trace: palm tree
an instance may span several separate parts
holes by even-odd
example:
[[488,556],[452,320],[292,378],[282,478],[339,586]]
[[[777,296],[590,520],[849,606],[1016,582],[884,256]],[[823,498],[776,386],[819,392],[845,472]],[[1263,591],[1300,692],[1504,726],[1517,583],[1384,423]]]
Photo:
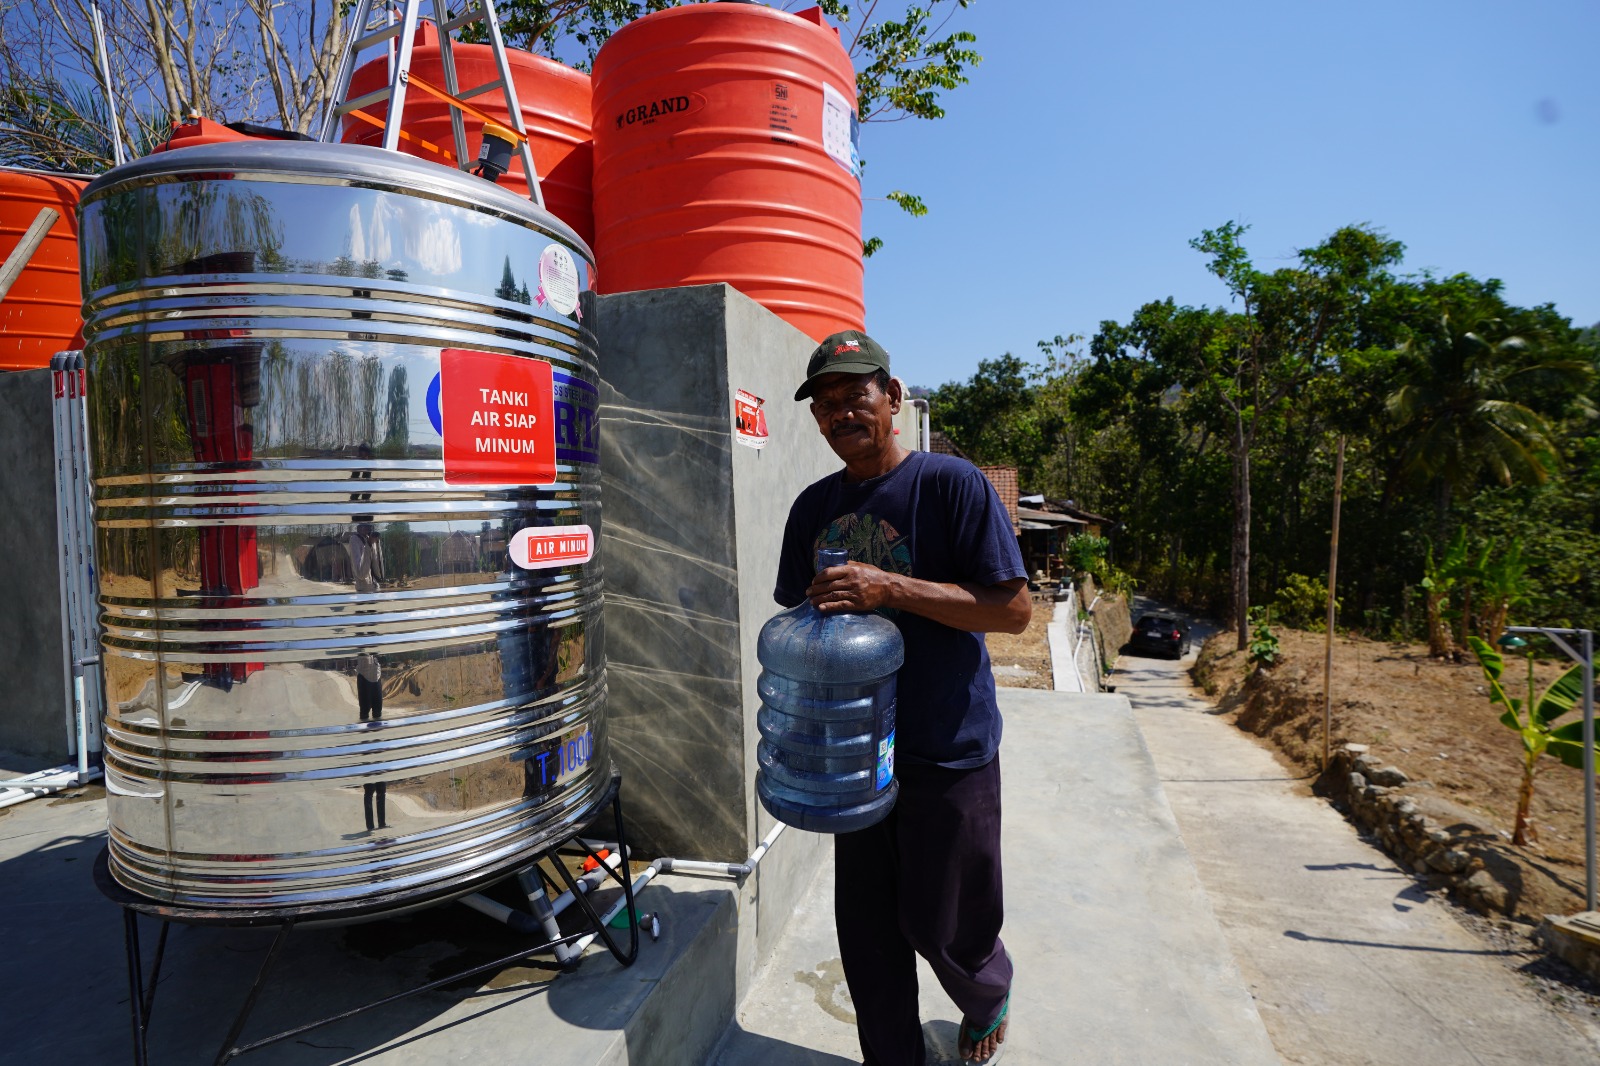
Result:
[[0,88],[0,165],[75,173],[100,173],[112,165],[112,152],[104,98],[93,88],[75,84],[65,85],[48,78],[18,78]]
[[1503,485],[1544,482],[1559,460],[1551,423],[1531,404],[1537,392],[1578,398],[1590,382],[1593,370],[1585,361],[1564,357],[1533,331],[1518,331],[1502,316],[1505,306],[1491,290],[1441,312],[1400,347],[1413,366],[1409,380],[1386,398],[1386,407],[1402,443],[1391,477],[1391,493],[1400,481],[1434,487],[1441,532],[1450,501],[1486,476]]

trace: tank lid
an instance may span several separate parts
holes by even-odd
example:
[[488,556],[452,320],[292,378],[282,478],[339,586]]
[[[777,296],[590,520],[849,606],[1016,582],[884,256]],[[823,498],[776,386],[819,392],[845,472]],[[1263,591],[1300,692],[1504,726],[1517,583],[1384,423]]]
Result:
[[84,204],[125,183],[142,184],[191,177],[227,175],[234,178],[290,176],[333,185],[391,186],[397,191],[431,195],[472,208],[533,225],[566,240],[593,264],[593,252],[566,222],[507,189],[450,167],[375,147],[340,143],[246,140],[190,146],[144,157],[108,171],[91,182],[82,194]]

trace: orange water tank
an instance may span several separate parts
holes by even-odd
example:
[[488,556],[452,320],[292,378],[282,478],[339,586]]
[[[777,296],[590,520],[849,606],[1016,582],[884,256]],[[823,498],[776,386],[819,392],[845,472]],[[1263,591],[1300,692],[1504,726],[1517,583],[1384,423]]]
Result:
[[[547,209],[592,246],[594,235],[591,183],[593,162],[590,77],[585,73],[528,52],[507,49],[507,57]],[[413,84],[407,89],[402,129],[414,139],[400,141],[400,151],[453,166],[454,144],[448,105]],[[470,88],[499,79],[490,47],[456,42],[452,47],[460,88]],[[442,89],[445,81],[436,27],[422,21],[414,41],[411,73]],[[361,66],[353,73],[348,96],[352,99],[383,87],[389,78],[387,59],[379,57]],[[346,116],[340,138],[342,142],[381,145],[382,129],[360,119]],[[466,101],[505,124],[510,116],[498,88]],[[498,183],[523,196],[528,194],[520,153],[513,152],[511,168]],[[482,121],[464,114],[469,158],[476,158],[481,142]],[[361,110],[381,121],[387,114],[387,103],[382,101]]]
[[81,294],[79,280],[77,205],[88,178],[0,167],[0,263],[10,256],[43,207],[56,210],[58,218],[0,304],[0,370],[46,368],[55,352],[82,347]]
[[840,329],[864,329],[861,199],[856,141],[855,78],[849,55],[816,8],[793,15],[752,3],[701,3],[652,13],[621,28],[601,49],[594,64],[595,200],[597,276],[602,293],[726,281],[817,340]]

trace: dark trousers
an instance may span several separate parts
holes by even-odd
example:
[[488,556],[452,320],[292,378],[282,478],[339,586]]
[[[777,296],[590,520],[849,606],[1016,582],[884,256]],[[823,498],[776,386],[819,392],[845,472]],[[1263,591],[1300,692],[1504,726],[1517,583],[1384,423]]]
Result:
[[926,1054],[919,1015],[915,954],[926,959],[955,1006],[972,1022],[985,1025],[999,1015],[1011,985],[1012,968],[999,937],[1003,916],[1000,840],[1001,826],[999,757],[979,769],[955,770],[903,762],[896,768],[901,790],[891,815],[874,827],[836,837],[835,919],[845,975],[857,1016],[858,1033],[866,1066],[925,1066]]
[[[387,828],[386,813],[386,782],[363,784],[364,817],[367,829]],[[357,686],[359,712],[361,721],[379,721],[382,717],[382,687],[380,681],[364,679],[358,675]]]

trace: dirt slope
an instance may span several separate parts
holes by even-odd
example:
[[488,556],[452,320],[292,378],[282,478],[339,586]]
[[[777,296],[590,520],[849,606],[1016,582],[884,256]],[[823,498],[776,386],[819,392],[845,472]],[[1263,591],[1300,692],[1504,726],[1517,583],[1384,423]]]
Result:
[[[1498,849],[1523,870],[1515,912],[1526,917],[1583,910],[1583,774],[1546,757],[1537,780],[1532,816],[1540,841],[1521,849],[1509,844],[1521,771],[1519,737],[1498,722],[1499,708],[1490,705],[1477,663],[1454,664],[1428,660],[1425,646],[1397,645],[1341,636],[1334,643],[1332,746],[1352,742],[1369,745],[1373,756],[1404,771],[1420,789],[1431,790],[1440,801],[1465,811],[1502,840]],[[1272,671],[1253,673],[1228,633],[1208,640],[1194,670],[1195,680],[1239,727],[1268,741],[1288,765],[1311,778],[1319,768],[1322,751],[1324,635],[1279,629],[1283,660]],[[1511,695],[1524,695],[1526,668],[1518,663],[1507,670]],[[1541,687],[1566,667],[1549,661],[1536,669]]]

